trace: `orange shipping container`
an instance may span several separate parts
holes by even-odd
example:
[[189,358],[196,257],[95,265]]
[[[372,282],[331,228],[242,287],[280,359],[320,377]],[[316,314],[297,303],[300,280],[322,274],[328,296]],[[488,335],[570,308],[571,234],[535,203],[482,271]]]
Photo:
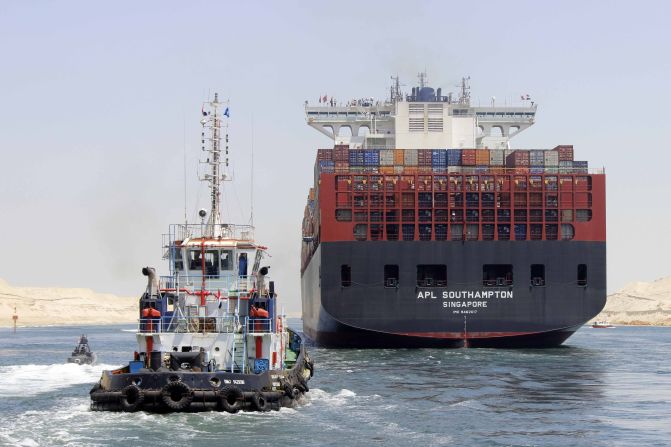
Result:
[[395,167],[393,166],[380,166],[379,168],[379,172],[382,174],[394,174],[395,172]]
[[490,153],[488,149],[478,149],[476,152],[476,165],[481,166],[489,165],[490,163]]
[[418,172],[418,167],[416,166],[405,166],[403,172],[405,174],[417,174]]
[[394,152],[394,165],[399,166],[403,166],[404,164],[404,150],[402,149],[395,149]]

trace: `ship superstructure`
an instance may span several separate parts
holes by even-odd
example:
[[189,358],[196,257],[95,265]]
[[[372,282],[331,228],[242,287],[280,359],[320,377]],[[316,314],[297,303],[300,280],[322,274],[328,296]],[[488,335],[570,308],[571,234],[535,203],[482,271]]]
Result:
[[555,346],[563,341],[604,307],[606,294],[605,177],[603,170],[590,170],[587,162],[575,160],[573,146],[562,145],[549,149],[511,149],[509,139],[534,124],[537,105],[525,94],[519,106],[497,105],[493,97],[489,106],[472,106],[468,78],[463,78],[458,96],[428,87],[424,74],[409,94],[401,94],[397,77],[385,102],[363,97],[340,105],[324,100],[321,105],[305,105],[307,123],[333,139],[334,147],[317,151],[314,186],[310,190],[302,227],[302,292],[304,331],[316,342],[331,346]]
[[159,277],[152,267],[146,267],[141,270],[148,279],[147,287],[139,302],[138,350],[129,365],[118,370],[104,372],[100,382],[91,392],[93,410],[151,411],[252,410],[264,411],[291,405],[305,392],[312,372],[312,364],[297,333],[289,330],[284,316],[278,307],[274,284],[269,278],[269,267],[264,264],[267,248],[255,241],[253,226],[224,223],[220,207],[222,182],[228,179],[228,136],[223,122],[229,114],[215,93],[214,100],[203,105],[201,122],[203,129],[201,139],[207,158],[202,162],[210,169],[200,178],[209,184],[211,209],[199,211],[200,224],[172,224],[162,240],[170,275]]

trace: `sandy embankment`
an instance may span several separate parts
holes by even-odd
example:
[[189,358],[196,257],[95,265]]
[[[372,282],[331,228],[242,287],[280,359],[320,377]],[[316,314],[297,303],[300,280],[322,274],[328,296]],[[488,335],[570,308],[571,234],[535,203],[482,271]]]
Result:
[[607,303],[603,311],[594,320],[605,320],[615,324],[671,326],[671,277],[666,277],[650,283],[642,282],[637,282],[626,285],[622,290],[608,296]]
[[112,324],[132,323],[137,321],[138,297],[119,297],[111,294],[97,293],[89,289],[77,288],[56,288],[14,287],[0,279],[0,327],[13,325],[12,316],[16,307],[18,317],[17,326],[69,325]]

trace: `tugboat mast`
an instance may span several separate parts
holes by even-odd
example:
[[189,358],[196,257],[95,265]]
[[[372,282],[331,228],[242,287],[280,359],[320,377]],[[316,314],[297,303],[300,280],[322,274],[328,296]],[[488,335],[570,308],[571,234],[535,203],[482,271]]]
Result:
[[[225,104],[219,102],[218,97],[218,93],[215,93],[214,100],[204,104],[202,112],[203,117],[200,121],[204,129],[201,134],[202,150],[212,154],[202,163],[209,164],[211,168],[211,173],[203,175],[199,180],[208,182],[210,190],[211,202],[210,214],[208,219],[206,233],[210,237],[222,237],[222,223],[220,203],[221,199],[221,187],[220,182],[225,181],[230,179],[227,173],[222,173],[221,164],[224,163],[228,168],[228,135],[226,131],[223,132],[224,148],[224,158],[222,162],[222,152],[221,148],[222,138],[222,126],[223,116],[228,117],[228,106],[221,115],[218,109]],[[205,140],[209,140],[210,144],[209,148],[205,148]]]

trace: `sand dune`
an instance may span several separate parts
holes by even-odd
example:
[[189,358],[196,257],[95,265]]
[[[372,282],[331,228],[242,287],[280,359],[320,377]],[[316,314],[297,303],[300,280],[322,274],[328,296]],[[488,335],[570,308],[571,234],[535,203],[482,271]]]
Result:
[[[137,297],[119,297],[111,294],[97,293],[89,289],[77,288],[56,288],[14,287],[0,279],[0,326],[11,326],[15,305],[19,317],[18,326],[93,324],[110,324],[133,323],[137,318]],[[594,319],[607,321],[616,324],[657,325],[671,325],[671,276],[650,283],[640,282],[631,283],[618,292],[609,295],[605,309]]]
[[115,324],[136,322],[138,297],[119,297],[111,294],[97,293],[89,289],[77,288],[56,288],[14,287],[0,279],[0,326],[11,326],[15,306],[19,318],[17,322],[18,326],[64,325],[87,324]]
[[608,296],[607,304],[604,309],[595,319],[608,321],[615,324],[648,325],[671,325],[671,277],[659,279],[651,283],[637,282],[626,285],[622,290]]

